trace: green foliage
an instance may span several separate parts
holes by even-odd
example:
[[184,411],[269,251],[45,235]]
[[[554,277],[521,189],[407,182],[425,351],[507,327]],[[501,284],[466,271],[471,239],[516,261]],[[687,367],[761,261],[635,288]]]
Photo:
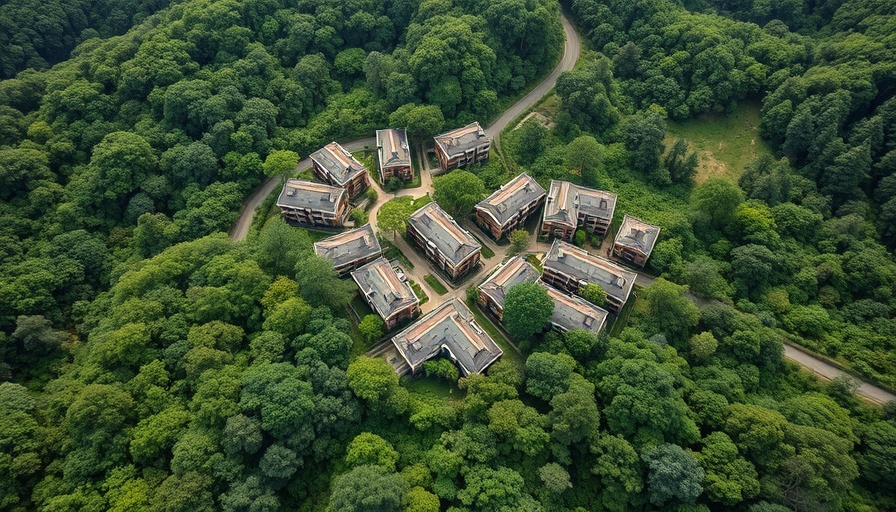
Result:
[[427,376],[435,376],[440,377],[451,383],[457,382],[459,376],[459,371],[451,360],[442,358],[428,360],[424,364],[424,369]]
[[527,230],[521,229],[515,229],[510,233],[508,238],[511,246],[509,253],[515,255],[524,252],[528,248],[530,241],[530,236]]
[[433,183],[434,192],[433,199],[450,214],[459,218],[464,216],[470,212],[475,204],[482,200],[486,191],[481,179],[470,171],[456,170],[445,175],[434,178]]
[[406,486],[400,476],[394,473],[389,473],[384,467],[378,466],[361,465],[346,473],[335,478],[333,482],[333,488],[330,500],[330,507],[334,510],[347,512],[376,511],[384,512],[401,510],[402,497],[406,491]]
[[584,299],[599,307],[603,306],[605,303],[607,294],[600,285],[589,283],[584,286],[585,287],[580,288],[579,293]]
[[516,339],[528,339],[537,333],[541,332],[550,319],[553,310],[554,304],[543,287],[533,283],[521,283],[510,287],[505,296],[503,319],[508,331]]
[[385,324],[379,316],[375,315],[366,315],[359,324],[358,328],[365,341],[369,344],[383,337]]
[[657,506],[662,505],[673,499],[685,503],[693,503],[697,497],[703,492],[702,483],[705,474],[693,454],[674,444],[663,444],[646,450],[642,455],[642,459],[646,464],[648,469],[647,486],[650,502]]
[[352,467],[356,467],[365,465],[378,466],[386,469],[391,472],[395,472],[395,466],[398,460],[399,455],[388,442],[379,436],[368,432],[364,432],[356,436],[348,445],[346,452],[346,463]]

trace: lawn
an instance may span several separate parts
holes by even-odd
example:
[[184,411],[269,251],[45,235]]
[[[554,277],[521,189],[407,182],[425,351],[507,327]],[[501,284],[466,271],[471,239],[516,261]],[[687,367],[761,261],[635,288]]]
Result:
[[543,268],[541,262],[535,254],[530,254],[526,257],[526,261],[528,262],[540,272],[538,273],[543,273]]
[[356,294],[350,303],[351,307],[357,316],[359,320],[363,320],[365,316],[373,314],[373,312],[367,303],[362,299],[360,294]]
[[700,161],[696,178],[698,184],[712,176],[724,176],[736,180],[740,177],[745,166],[761,154],[772,154],[771,146],[759,137],[760,107],[759,102],[743,102],[731,115],[713,114],[705,114],[693,119],[682,122],[668,121],[666,147],[670,148],[676,139],[684,138],[698,154]]
[[495,256],[494,251],[489,248],[480,238],[471,232],[470,233],[479,243],[481,247],[481,256],[486,259],[489,259]]
[[435,276],[431,274],[424,275],[424,280],[428,283],[433,290],[440,295],[445,295],[448,291],[445,287]]
[[427,303],[429,299],[419,284],[412,280],[408,279],[408,283],[409,283],[413,291],[419,300],[420,305]]
[[643,288],[636,285],[630,298],[623,307],[619,315],[614,318],[611,325],[607,327],[609,336],[613,337],[617,337],[628,323],[629,316],[634,308],[637,301],[637,296]]
[[463,399],[465,392],[457,387],[456,383],[450,383],[440,378],[421,375],[416,377],[406,376],[401,378],[401,385],[411,393],[441,400],[459,400]]
[[332,236],[338,233],[332,232],[319,231],[310,229],[302,228],[296,228],[299,229],[304,229],[308,234],[311,239],[312,243],[316,242],[328,237]]

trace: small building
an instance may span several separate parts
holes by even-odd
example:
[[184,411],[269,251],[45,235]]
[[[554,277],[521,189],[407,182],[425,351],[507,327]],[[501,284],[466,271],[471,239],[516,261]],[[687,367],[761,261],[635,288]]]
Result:
[[342,226],[349,209],[348,195],[344,189],[323,184],[295,179],[288,179],[284,185],[277,202],[283,216],[288,220],[310,226],[337,227]]
[[313,172],[318,179],[331,185],[344,188],[348,193],[349,197],[354,197],[369,186],[367,168],[355,159],[352,154],[336,142],[332,142],[310,155],[313,165]]
[[614,240],[612,256],[630,264],[643,268],[647,261],[657,240],[660,230],[658,226],[649,224],[626,214]]
[[553,237],[568,241],[572,240],[575,230],[580,227],[591,233],[602,235],[606,234],[612,221],[618,196],[612,193],[579,186],[566,181],[552,180],[550,189],[547,195],[540,236],[548,238]]
[[392,342],[413,373],[417,373],[426,361],[438,357],[447,357],[457,365],[462,376],[481,373],[502,355],[503,351],[475,321],[471,312],[460,299],[454,298],[440,305],[394,336]]
[[419,209],[411,215],[407,223],[408,235],[413,241],[437,267],[443,270],[451,280],[455,280],[473,269],[479,263],[481,246],[472,235],[457,224],[452,217],[439,207],[435,202],[431,202]]
[[366,302],[384,321],[387,329],[391,329],[402,321],[413,318],[419,313],[419,300],[406,280],[400,279],[389,262],[384,257],[380,257],[350,273],[352,277],[358,286]]
[[545,190],[529,175],[522,173],[475,206],[474,211],[477,224],[497,240],[508,235],[513,230],[521,226],[543,204],[545,197]]
[[371,225],[367,224],[362,227],[346,231],[321,240],[313,244],[315,253],[319,256],[328,259],[333,262],[335,270],[342,276],[382,256],[382,249]]
[[488,161],[490,150],[490,140],[477,121],[466,126],[435,136],[435,149],[439,163],[440,172],[444,173],[448,170],[476,163],[482,163]]
[[579,297],[562,292],[542,282],[554,304],[554,308],[550,320],[552,328],[560,332],[564,332],[575,329],[590,330],[596,334],[604,327],[609,312]]
[[560,240],[555,240],[545,258],[542,280],[546,283],[566,292],[578,294],[586,284],[598,284],[606,293],[606,309],[613,313],[618,314],[630,296],[637,274],[625,269],[606,259],[590,254],[582,249]]
[[479,295],[478,302],[486,312],[499,322],[503,320],[503,306],[507,291],[514,285],[524,283],[533,283],[539,280],[540,275],[536,268],[519,256],[514,256],[496,268],[479,287]]
[[412,180],[413,176],[410,151],[405,130],[399,129],[376,130],[376,139],[380,180],[384,185],[392,177],[397,177],[404,182]]

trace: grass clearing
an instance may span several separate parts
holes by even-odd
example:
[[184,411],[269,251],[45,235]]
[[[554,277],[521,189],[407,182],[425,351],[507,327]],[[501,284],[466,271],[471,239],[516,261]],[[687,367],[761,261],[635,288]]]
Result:
[[414,281],[408,278],[408,283],[409,283],[413,291],[419,300],[421,305],[429,301],[428,297],[420,285]]
[[424,276],[424,279],[434,291],[440,295],[444,295],[448,292],[447,288],[432,274],[428,274]]
[[761,105],[756,101],[741,103],[731,115],[715,114],[705,114],[693,119],[682,122],[668,121],[667,130],[666,147],[670,148],[676,139],[685,139],[698,154],[700,162],[695,180],[699,185],[709,177],[722,176],[737,180],[747,164],[762,154],[773,154],[771,146],[759,136],[760,110]]
[[538,257],[534,254],[530,254],[526,257],[526,261],[528,262],[540,272],[538,273],[543,273],[543,267],[541,262]]
[[374,314],[368,304],[362,299],[360,295],[357,295],[351,300],[350,305],[351,307],[359,319],[359,320],[363,320],[364,317],[368,315]]
[[401,377],[401,385],[407,389],[410,393],[440,400],[463,400],[465,392],[458,388],[456,383],[450,383],[440,378],[439,377],[421,375],[415,377],[407,376]]
[[638,300],[638,294],[644,289],[637,285],[636,285],[630,298],[623,307],[619,315],[614,318],[612,324],[607,328],[609,336],[613,337],[617,337],[628,323],[629,318]]

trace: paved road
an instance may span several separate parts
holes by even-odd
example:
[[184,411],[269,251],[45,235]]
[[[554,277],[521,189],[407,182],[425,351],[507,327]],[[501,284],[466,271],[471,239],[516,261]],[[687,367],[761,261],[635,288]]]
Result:
[[[440,296],[423,280],[423,276],[431,272],[428,264],[398,236],[395,242],[398,247],[415,265],[414,271],[408,269],[412,277],[424,290],[431,299],[421,308],[425,312],[453,297],[464,299],[465,290],[468,284],[478,282],[506,258],[509,246],[496,244],[480,231],[476,235],[495,252],[495,256],[487,260],[483,259],[483,264],[477,272],[464,281],[464,285],[455,287],[441,279],[450,289],[446,295]],[[572,69],[579,57],[580,49],[580,38],[566,17],[562,15],[561,20],[566,38],[563,56],[549,76],[529,93],[498,117],[486,130],[491,137],[497,138],[509,123],[533,105],[553,88],[560,73]],[[234,242],[244,240],[247,236],[255,211],[280,183],[280,178],[271,178],[264,182],[246,201],[236,224],[229,233]],[[372,225],[376,231],[376,215],[382,204],[395,197],[408,196],[419,197],[432,192],[432,176],[422,147],[416,149],[421,163],[421,187],[401,190],[395,194],[386,192],[373,180],[372,185],[379,194],[378,202],[370,209],[369,216]],[[833,366],[793,346],[785,344],[785,356],[823,378],[831,380],[846,374]],[[892,393],[858,379],[859,387],[856,394],[880,404],[896,399]],[[350,151],[357,151],[376,144],[373,136],[340,143]],[[550,244],[537,242],[537,231],[530,246],[531,251],[546,252]],[[646,287],[653,283],[654,277],[639,272],[636,280],[639,285]],[[305,158],[298,165],[298,170],[311,167],[311,159]],[[475,232],[474,226],[466,225],[468,229]],[[696,301],[700,306],[702,301]]]
[[580,38],[566,16],[561,14],[561,20],[565,35],[565,42],[562,58],[548,77],[519,101],[502,114],[490,125],[486,128],[486,132],[493,138],[498,138],[500,134],[508,124],[549,92],[555,85],[559,74],[572,69],[579,58],[580,50]]
[[850,376],[860,385],[855,393],[875,403],[882,404],[891,401],[896,400],[896,395],[885,390],[849,375],[834,366],[807,353],[795,346],[788,344],[784,344],[785,356],[824,379],[829,380],[842,376]]
[[[281,178],[277,177],[273,177],[262,183],[245,202],[238,219],[229,234],[232,240],[237,241],[245,240],[247,236],[256,210],[281,183]],[[343,147],[350,151],[356,151],[361,150],[366,146],[370,146],[375,145],[375,137],[367,137],[342,143]],[[297,166],[297,170],[301,170],[309,168],[313,165],[309,157],[301,160]]]

